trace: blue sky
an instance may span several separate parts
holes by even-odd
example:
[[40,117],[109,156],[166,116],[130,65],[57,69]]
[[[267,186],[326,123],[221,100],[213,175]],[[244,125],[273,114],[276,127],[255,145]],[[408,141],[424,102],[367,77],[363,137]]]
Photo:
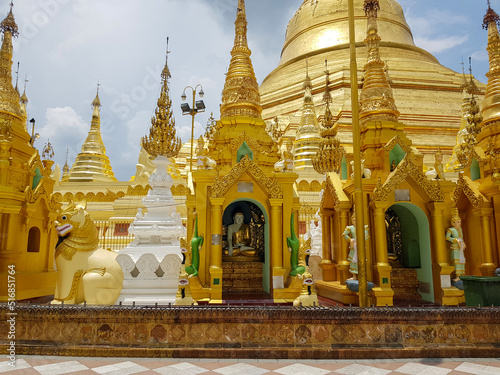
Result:
[[[169,65],[172,73],[171,90],[178,134],[185,142],[190,138],[191,118],[180,114],[181,94],[186,85],[203,84],[207,112],[196,117],[196,137],[202,134],[211,110],[218,118],[221,94],[234,36],[235,0],[16,0],[14,14],[20,30],[20,36],[15,43],[13,71],[20,61],[19,85],[22,89],[27,75],[28,115],[36,119],[37,130],[42,135],[35,145],[41,150],[48,138],[55,147],[55,161],[62,166],[69,146],[69,163],[73,162],[89,130],[92,111],[90,104],[95,96],[98,79],[102,85],[100,89],[103,139],[116,176],[121,180],[128,180],[135,172],[141,136],[146,135],[160,89],[160,74],[165,62],[166,37],[170,37]],[[460,62],[472,55],[474,76],[485,83],[488,69],[487,34],[481,27],[487,0],[400,0],[417,45],[434,54],[442,64],[456,71],[461,71]],[[303,0],[246,0],[249,25],[249,43],[257,78],[260,83],[278,64],[287,24]],[[3,0],[0,6],[0,14],[7,14],[9,1]],[[492,7],[500,11],[500,0],[491,0]]]

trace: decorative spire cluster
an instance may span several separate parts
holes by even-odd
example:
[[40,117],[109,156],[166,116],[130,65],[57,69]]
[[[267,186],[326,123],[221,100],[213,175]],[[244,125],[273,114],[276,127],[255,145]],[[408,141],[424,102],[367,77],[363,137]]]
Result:
[[327,62],[325,59],[325,66],[326,84],[323,99],[325,103],[325,113],[322,125],[321,135],[322,139],[319,145],[319,150],[313,158],[312,161],[314,169],[320,174],[324,174],[330,172],[334,172],[338,173],[340,170],[343,158],[345,154],[345,149],[340,145],[340,141],[337,137],[337,131],[338,127],[335,123],[335,120],[331,112],[330,107],[332,100],[329,85],[329,73],[327,67]]
[[499,15],[491,8],[489,1],[488,2],[488,9],[483,22],[483,28],[488,30],[488,44],[487,48],[489,55],[489,63],[490,67],[489,71],[486,75],[488,79],[485,96],[482,106],[483,121],[480,128],[484,128],[487,126],[500,120],[500,37],[498,29],[498,23],[500,19]]
[[446,166],[444,171],[461,171],[469,167],[474,156],[473,152],[477,142],[476,138],[480,131],[480,124],[482,120],[479,104],[474,96],[480,92],[474,81],[472,73],[471,60],[469,57],[469,67],[470,75],[469,80],[465,74],[465,69],[463,72],[463,82],[462,86],[463,92],[461,128],[457,134],[457,143],[453,150],[452,156]]
[[160,96],[158,99],[155,114],[151,120],[151,126],[149,130],[149,134],[141,139],[141,143],[145,150],[151,155],[155,157],[159,156],[176,157],[182,145],[180,139],[176,136],[175,121],[172,109],[172,101],[169,94],[169,87],[168,80],[171,76],[168,66],[168,37],[167,40],[167,54],[166,63],[161,75],[162,85]]
[[10,10],[7,16],[0,24],[0,31],[3,32],[3,42],[0,51],[0,111],[12,114],[20,120],[22,120],[21,111],[19,101],[19,95],[12,84],[12,63],[13,51],[12,38],[18,36],[18,27],[15,21],[12,10],[13,4],[11,1]]
[[235,39],[233,48],[231,52],[231,60],[227,74],[222,96],[221,113],[221,118],[232,116],[246,116],[254,118],[261,118],[262,109],[260,103],[259,87],[255,75],[251,59],[251,51],[248,47],[247,38],[247,25],[245,5],[244,0],[238,0],[237,15],[235,23]]
[[367,36],[364,42],[368,49],[368,60],[365,66],[365,76],[363,86],[360,97],[360,120],[363,124],[368,121],[379,121],[383,120],[397,122],[399,115],[393,96],[392,89],[387,79],[384,62],[381,61],[380,56],[379,43],[381,39],[378,33],[377,15],[380,5],[378,0],[365,0],[364,5],[365,14],[368,18],[367,25]]

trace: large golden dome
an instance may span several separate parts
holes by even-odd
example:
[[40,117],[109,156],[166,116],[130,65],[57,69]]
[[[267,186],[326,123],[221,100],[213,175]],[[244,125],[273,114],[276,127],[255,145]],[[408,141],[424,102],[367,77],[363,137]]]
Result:
[[[348,15],[347,0],[305,0],[288,24],[280,65],[299,57],[314,54],[326,50],[348,48],[349,39],[348,30]],[[405,19],[402,8],[396,0],[380,0],[380,9],[378,16],[379,34],[385,44],[391,43],[415,47],[411,31]],[[354,0],[355,14],[356,42],[362,43],[366,36],[366,18],[363,9],[363,0]]]
[[[325,88],[325,60],[327,60],[332,100],[330,106],[331,113],[339,113],[339,138],[343,144],[352,143],[350,85],[350,55],[348,39],[348,0],[305,0],[288,24],[280,63],[264,80],[260,86],[262,117],[266,122],[276,118],[286,126],[286,136],[294,138],[300,123],[303,93],[302,89],[307,65],[312,84],[312,90],[317,115],[325,113],[325,104],[322,99]],[[381,0],[377,20],[380,38],[380,58],[388,65],[387,74],[393,91],[395,103],[400,113],[399,121],[405,124],[405,133],[424,156],[424,162],[430,165],[434,164],[434,154],[440,146],[447,161],[456,142],[456,135],[461,123],[462,83],[464,75],[441,65],[433,55],[414,44],[412,33],[405,19],[402,7],[396,0]],[[364,43],[367,27],[367,18],[363,8],[364,0],[354,0],[358,81],[361,88],[364,67],[367,62],[367,49]],[[485,85],[476,81],[480,90],[484,93]]]

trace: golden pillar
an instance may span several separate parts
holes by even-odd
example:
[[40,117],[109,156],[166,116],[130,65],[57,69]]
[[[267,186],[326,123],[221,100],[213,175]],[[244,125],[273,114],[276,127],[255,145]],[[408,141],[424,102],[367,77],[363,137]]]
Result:
[[388,264],[387,241],[385,218],[385,212],[389,202],[379,201],[374,201],[371,205],[373,212],[373,218],[374,228],[373,232],[375,248],[376,248],[375,257],[376,258],[373,266],[375,273],[375,283],[379,285],[373,289],[374,302],[378,306],[392,306],[394,293],[391,284],[391,273],[392,267]]
[[196,203],[194,199],[196,197],[192,196],[188,196],[188,199],[186,200],[187,214],[187,221],[186,225],[187,233],[187,237],[188,241],[191,239],[194,231],[194,215],[195,211]]
[[332,215],[333,211],[324,209],[322,212],[322,258],[321,264],[323,277],[323,281],[335,281],[335,267],[332,261],[332,257],[333,241],[332,237],[333,233],[333,224]]
[[431,226],[433,230],[433,241],[432,245],[433,261],[433,271],[434,295],[435,301],[445,305],[456,305],[463,301],[463,291],[451,286],[451,274],[455,267],[449,264],[449,256],[445,238],[446,230],[444,224],[444,218],[443,211],[447,208],[447,203],[441,202],[434,202],[426,205],[431,212]]
[[376,266],[388,266],[387,238],[386,232],[385,217],[385,211],[387,206],[388,206],[387,202],[378,202],[376,201],[372,203],[374,226],[374,230],[376,253],[376,260],[375,262]]
[[210,198],[211,208],[211,238],[204,239],[210,242],[210,266],[209,268],[211,279],[210,283],[211,287],[211,299],[210,303],[221,303],[222,301],[222,243],[222,208],[225,198]]
[[497,266],[494,263],[492,243],[491,228],[491,220],[493,213],[493,208],[482,208],[473,211],[475,215],[480,217],[481,224],[482,244],[482,263],[479,268],[482,276],[494,276],[494,272]]
[[283,246],[282,242],[283,238],[283,225],[282,221],[283,209],[283,199],[269,199],[269,203],[271,207],[271,220],[270,224],[271,236],[271,248],[270,252],[272,272],[273,289],[284,289],[284,281],[283,279],[285,272],[283,265]]
[[336,260],[337,258],[336,266],[338,271],[340,284],[345,286],[345,280],[350,278],[349,270],[350,264],[347,260],[348,249],[349,245],[347,241],[342,238],[342,234],[349,222],[348,218],[349,210],[347,209],[341,209],[339,212],[340,231],[339,232],[339,245],[337,248]]
[[282,209],[283,199],[269,199],[271,210],[271,264],[274,269],[278,269],[283,268],[282,249],[281,243],[282,215]]

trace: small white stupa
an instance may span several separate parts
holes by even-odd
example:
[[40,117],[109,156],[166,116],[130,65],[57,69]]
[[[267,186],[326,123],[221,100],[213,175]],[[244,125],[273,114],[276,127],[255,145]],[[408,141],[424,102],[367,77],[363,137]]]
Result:
[[168,172],[168,167],[171,162],[169,158],[177,156],[181,145],[180,139],[176,137],[175,125],[169,95],[168,79],[170,74],[167,63],[162,73],[162,88],[155,113],[151,121],[149,136],[142,138],[141,143],[145,150],[153,157],[156,170],[149,178],[151,189],[142,201],[147,210],[145,214],[140,210],[128,231],[135,235],[135,240],[127,247],[120,251],[116,259],[123,269],[124,279],[122,291],[115,304],[133,305],[159,305],[174,304],[178,286],[178,282],[182,260],[180,238],[186,236],[186,230],[182,224],[181,216],[176,209],[177,205],[170,190],[174,181]]

